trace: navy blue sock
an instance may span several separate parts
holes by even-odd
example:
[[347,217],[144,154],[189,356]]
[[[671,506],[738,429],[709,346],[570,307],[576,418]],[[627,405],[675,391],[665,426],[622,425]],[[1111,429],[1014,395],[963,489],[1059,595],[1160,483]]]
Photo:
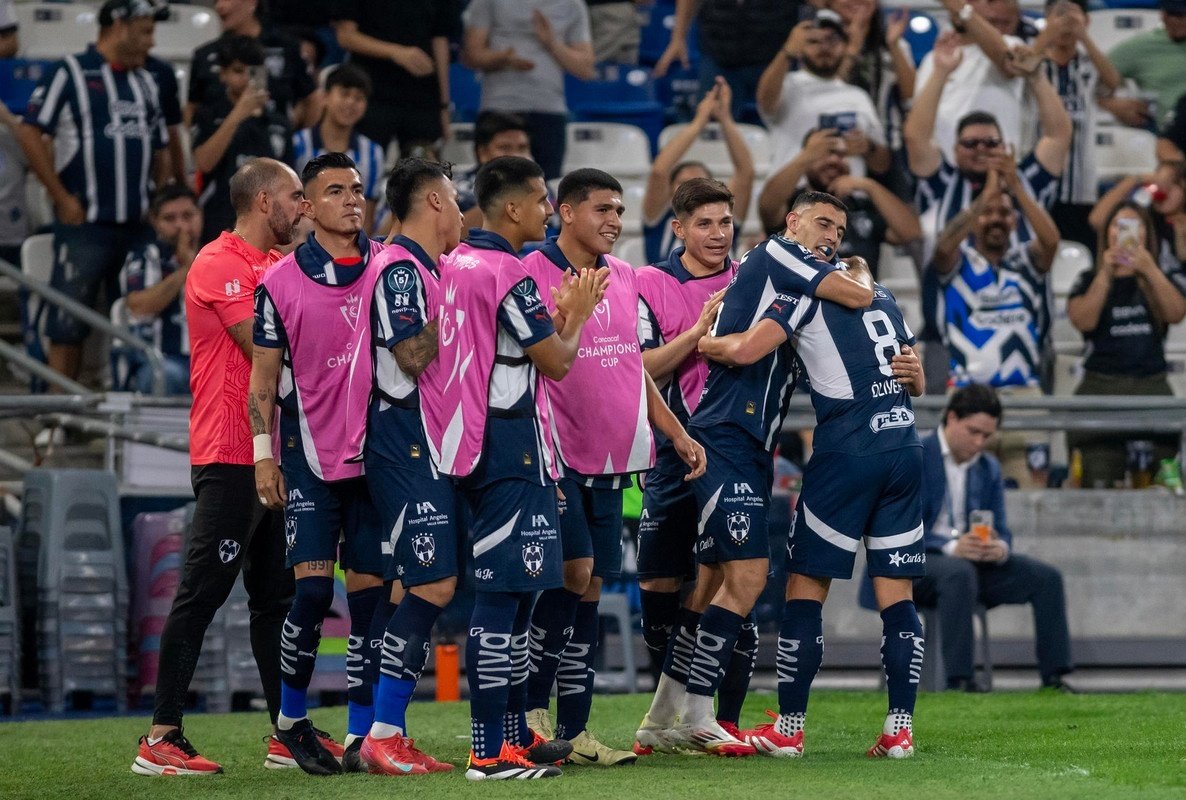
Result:
[[307,691],[315,666],[316,654],[320,641],[322,624],[333,600],[334,590],[334,578],[322,576],[311,576],[297,580],[294,601],[284,622],[281,637],[281,703],[280,714],[291,719],[300,719],[307,716]]
[[669,643],[674,628],[679,619],[680,603],[678,592],[658,592],[643,589],[640,593],[643,637],[649,653],[653,669],[656,673],[660,671],[666,658]]
[[497,757],[503,742],[503,720],[509,697],[513,671],[512,658],[512,633],[521,595],[511,593],[477,592],[466,643],[465,659],[467,680],[470,696],[472,747],[476,758]]
[[400,732],[406,733],[406,712],[416,685],[420,678],[430,649],[432,628],[442,609],[412,593],[407,593],[391,618],[383,638],[380,676],[375,696],[375,721],[398,728]]
[[528,727],[526,718],[527,704],[527,683],[529,668],[528,632],[534,599],[534,593],[524,593],[521,598],[514,622],[512,644],[512,655],[513,671],[506,712],[504,719],[504,738],[513,745],[521,747],[530,744],[533,737]]
[[724,675],[725,668],[733,652],[740,630],[745,618],[738,614],[716,605],[709,605],[701,616],[696,636],[696,643],[688,675],[687,690],[689,694],[714,697]]
[[600,622],[597,602],[579,602],[577,607],[572,636],[561,658],[557,674],[557,701],[556,734],[558,738],[571,739],[586,729],[591,706],[595,673],[593,666],[599,640]]
[[529,637],[529,674],[527,682],[527,709],[548,708],[553,687],[556,682],[557,670],[562,653],[569,640],[580,595],[562,588],[541,591],[530,620]]
[[662,671],[682,685],[687,683],[692,655],[695,648],[696,633],[701,617],[699,613],[686,608],[680,608],[678,616],[678,622],[672,633]]
[[717,719],[738,724],[743,704],[746,697],[756,662],[758,651],[758,633],[755,613],[751,612],[742,625],[731,657],[718,690]]
[[889,714],[913,714],[916,700],[924,655],[924,641],[922,628],[913,600],[904,600],[890,606],[881,612],[883,624],[882,659],[887,681]]
[[377,606],[382,598],[384,587],[379,585],[347,593],[347,600],[351,618],[346,661],[348,712],[347,735],[365,736],[370,728],[373,717],[373,696],[374,682],[367,679],[367,667],[374,660],[376,655],[369,638],[370,626]]
[[785,605],[779,634],[776,666],[780,714],[805,714],[812,683],[821,665],[823,654],[822,603],[811,600],[788,600]]
[[368,631],[368,640],[375,656],[366,665],[367,670],[366,677],[371,684],[377,686],[379,681],[382,641],[390,619],[397,608],[396,604],[391,602],[390,598],[392,588],[391,583],[385,583],[383,597],[376,606]]

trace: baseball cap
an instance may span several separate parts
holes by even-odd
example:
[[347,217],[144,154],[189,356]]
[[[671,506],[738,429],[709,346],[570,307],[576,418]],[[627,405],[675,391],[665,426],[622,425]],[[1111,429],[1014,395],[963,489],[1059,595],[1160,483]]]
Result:
[[151,17],[158,21],[169,18],[169,10],[167,5],[159,4],[153,0],[108,0],[102,6],[98,15],[99,27],[106,27],[119,20],[129,20],[134,18]]
[[0,33],[5,33],[17,29],[18,22],[12,0],[0,0]]
[[[837,32],[844,40],[848,41],[848,35],[844,25],[843,20],[840,15],[833,11],[825,8],[817,10],[814,17],[814,27],[819,28],[826,28]],[[1176,0],[1179,2],[1186,2],[1186,0]]]

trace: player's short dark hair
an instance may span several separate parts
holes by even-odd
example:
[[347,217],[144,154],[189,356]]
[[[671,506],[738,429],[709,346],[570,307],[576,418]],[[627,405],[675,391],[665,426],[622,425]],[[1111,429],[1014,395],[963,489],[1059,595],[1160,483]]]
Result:
[[181,199],[189,199],[197,206],[197,196],[188,186],[182,183],[175,182],[167,184],[156,191],[151,200],[149,210],[150,214],[154,215],[158,214],[163,206],[170,202]]
[[542,168],[532,160],[516,156],[502,156],[493,159],[480,167],[475,179],[474,190],[480,209],[485,213],[491,213],[509,192],[526,191],[529,183],[532,179],[545,177]]
[[957,124],[957,137],[967,127],[973,125],[990,125],[996,128],[999,135],[1001,131],[998,119],[992,114],[987,111],[977,111],[973,111],[960,118]]
[[281,176],[291,170],[288,166],[272,158],[261,157],[252,159],[239,168],[229,180],[229,191],[231,206],[237,218],[250,212],[255,198],[260,191],[271,191]]
[[222,37],[218,47],[217,56],[217,63],[219,67],[226,67],[236,62],[249,66],[263,66],[265,55],[264,50],[259,40],[253,37],[243,35],[227,34]]
[[847,214],[849,209],[840,199],[829,193],[820,191],[808,190],[800,193],[794,200],[789,211],[797,213],[805,208],[818,204],[825,204],[830,205]]
[[559,184],[557,192],[557,202],[575,205],[585,201],[593,191],[604,190],[609,190],[622,193],[623,189],[619,181],[608,173],[596,168],[581,168],[572,171],[563,177]]
[[673,194],[671,206],[673,212],[678,219],[685,219],[692,215],[697,209],[708,204],[721,203],[726,203],[732,211],[734,200],[734,196],[725,184],[712,178],[692,178],[678,186]]
[[372,93],[372,82],[370,77],[362,68],[355,64],[348,62],[333,69],[326,78],[325,85],[325,91],[327,92],[335,87],[340,87],[344,89],[358,89],[369,99]]
[[694,168],[702,168],[708,177],[713,177],[711,170],[702,161],[689,159],[679,162],[671,169],[668,175],[669,184],[674,184],[677,175],[685,169]]
[[318,175],[327,170],[334,169],[352,169],[357,170],[357,165],[347,154],[339,152],[327,152],[309,160],[302,170],[300,178],[303,186],[308,186]]
[[414,199],[428,184],[440,179],[451,180],[452,165],[447,162],[438,162],[419,157],[408,157],[397,162],[388,177],[385,192],[386,201],[394,217],[402,221],[408,216]]
[[479,113],[475,120],[473,132],[473,144],[476,152],[478,148],[489,145],[496,136],[507,131],[522,131],[530,136],[527,124],[523,117],[517,114],[499,111],[488,110]]
[[973,383],[956,390],[950,398],[943,415],[943,421],[945,425],[950,414],[955,414],[956,419],[963,419],[978,413],[984,413],[999,421],[1002,416],[1002,407],[995,390],[989,385],[977,383]]

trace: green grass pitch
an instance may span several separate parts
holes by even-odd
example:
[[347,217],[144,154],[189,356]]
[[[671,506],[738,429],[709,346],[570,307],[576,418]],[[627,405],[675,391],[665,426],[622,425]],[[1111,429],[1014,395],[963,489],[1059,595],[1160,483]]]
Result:
[[[901,763],[867,759],[863,754],[879,733],[884,711],[884,696],[869,692],[820,691],[812,698],[804,759],[792,760],[652,756],[631,767],[608,769],[570,767],[562,778],[540,782],[470,783],[460,773],[402,778],[356,775],[314,779],[295,770],[263,770],[265,722],[263,714],[191,715],[186,729],[202,753],[221,762],[227,773],[211,778],[145,778],[129,772],[138,738],[149,724],[146,717],[0,723],[0,799],[47,800],[216,798],[245,800],[406,798],[414,800],[450,797],[634,800],[837,798],[913,800],[917,798],[1139,798],[1186,797],[1186,694],[1066,695],[1042,692],[999,693],[990,695],[922,694],[916,714],[917,756]],[[468,748],[467,705],[416,703],[408,718],[419,747],[461,766]],[[590,728],[608,743],[626,747],[649,700],[648,696],[597,696]],[[344,707],[313,711],[314,722],[340,738],[346,720]],[[755,693],[747,703],[742,723],[755,724],[776,698]]]

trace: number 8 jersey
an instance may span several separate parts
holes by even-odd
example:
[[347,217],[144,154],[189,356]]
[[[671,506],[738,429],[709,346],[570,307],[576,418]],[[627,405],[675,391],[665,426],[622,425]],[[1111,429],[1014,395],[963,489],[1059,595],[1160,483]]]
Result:
[[867,309],[851,310],[830,302],[804,298],[810,304],[804,315],[791,317],[772,306],[764,316],[784,325],[808,381],[817,421],[812,450],[865,455],[919,444],[909,393],[894,379],[890,361],[903,344],[914,345],[916,341],[890,291],[875,283],[874,301]]

